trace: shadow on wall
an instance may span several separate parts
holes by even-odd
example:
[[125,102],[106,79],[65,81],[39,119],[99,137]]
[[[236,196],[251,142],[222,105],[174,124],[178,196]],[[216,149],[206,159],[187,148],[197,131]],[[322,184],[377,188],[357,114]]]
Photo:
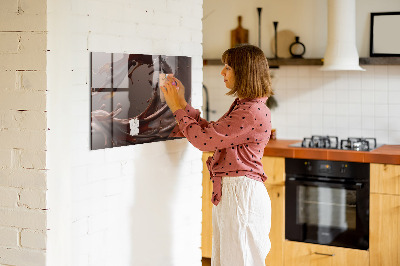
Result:
[[180,211],[180,205],[178,199],[181,193],[179,183],[179,179],[184,173],[185,153],[188,144],[186,140],[178,141],[166,141],[156,147],[165,150],[163,151],[141,154],[136,160],[134,173],[135,183],[132,202],[134,203],[130,209],[130,222],[132,247],[131,254],[131,265],[173,265],[174,260],[178,259],[174,255],[178,253],[174,244],[177,240],[174,230],[180,230],[175,221],[179,218],[174,214]]

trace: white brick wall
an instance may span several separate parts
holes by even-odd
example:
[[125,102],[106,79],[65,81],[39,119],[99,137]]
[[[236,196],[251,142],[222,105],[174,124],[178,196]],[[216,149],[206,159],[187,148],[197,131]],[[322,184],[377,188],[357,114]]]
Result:
[[7,266],[10,265],[45,265],[45,252],[41,250],[28,249],[24,248],[21,249],[7,248],[0,247],[0,256],[2,259],[2,264]]
[[19,198],[19,193],[18,195],[19,190],[17,188],[7,187],[0,187],[0,207],[13,208],[17,207],[18,202]]
[[195,107],[201,106],[202,61],[202,0],[116,1],[46,1],[32,2],[7,0],[1,2],[0,47],[0,153],[0,264],[11,265],[200,265],[201,179],[201,153],[182,140],[164,142],[89,152],[89,51],[183,55],[192,57],[192,102]]
[[12,247],[17,248],[19,243],[19,230],[15,228],[8,228],[0,227],[0,247]]
[[42,249],[42,250],[46,249],[46,231],[32,230],[25,229],[21,231],[21,246],[24,247],[34,249]]
[[47,217],[46,208],[46,112],[46,44],[47,40],[46,29],[46,1],[36,1],[34,2],[5,0],[0,2],[0,81],[0,145],[0,265],[45,265],[45,249]]
[[[201,153],[189,145],[186,140],[179,140],[138,145],[102,150],[90,151],[89,145],[90,135],[89,52],[138,53],[192,56],[192,102],[195,107],[201,106],[202,62],[202,0],[159,0],[155,1],[123,0],[114,1],[70,0],[66,1],[48,1],[48,31],[47,76],[48,96],[47,100],[48,122],[47,146],[48,190],[47,196],[48,220],[47,264],[60,266],[81,265],[168,265],[201,265],[201,182],[202,178]],[[39,202],[30,202],[38,207]]]

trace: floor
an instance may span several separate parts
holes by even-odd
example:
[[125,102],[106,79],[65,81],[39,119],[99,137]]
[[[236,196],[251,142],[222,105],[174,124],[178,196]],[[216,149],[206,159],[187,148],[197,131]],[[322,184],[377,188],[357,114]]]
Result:
[[211,266],[211,259],[209,258],[204,258],[203,256],[202,261],[202,266]]

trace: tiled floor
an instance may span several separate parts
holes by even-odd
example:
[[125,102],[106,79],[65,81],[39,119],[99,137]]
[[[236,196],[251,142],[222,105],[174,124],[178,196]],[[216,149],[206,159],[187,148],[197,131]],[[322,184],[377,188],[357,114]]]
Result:
[[211,266],[211,259],[209,258],[204,258],[203,256],[202,261],[202,266]]

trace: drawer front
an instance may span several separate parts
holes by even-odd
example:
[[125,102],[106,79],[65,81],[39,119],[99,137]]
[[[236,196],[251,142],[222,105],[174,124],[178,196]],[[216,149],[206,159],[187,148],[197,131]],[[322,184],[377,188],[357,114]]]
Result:
[[285,266],[317,266],[321,265],[328,266],[364,266],[369,265],[369,252],[367,251],[336,247],[289,241],[285,241],[285,250],[284,254],[285,260]]
[[371,181],[370,187],[371,193],[376,193],[396,195],[400,195],[400,165],[382,164],[370,164],[370,183]]

